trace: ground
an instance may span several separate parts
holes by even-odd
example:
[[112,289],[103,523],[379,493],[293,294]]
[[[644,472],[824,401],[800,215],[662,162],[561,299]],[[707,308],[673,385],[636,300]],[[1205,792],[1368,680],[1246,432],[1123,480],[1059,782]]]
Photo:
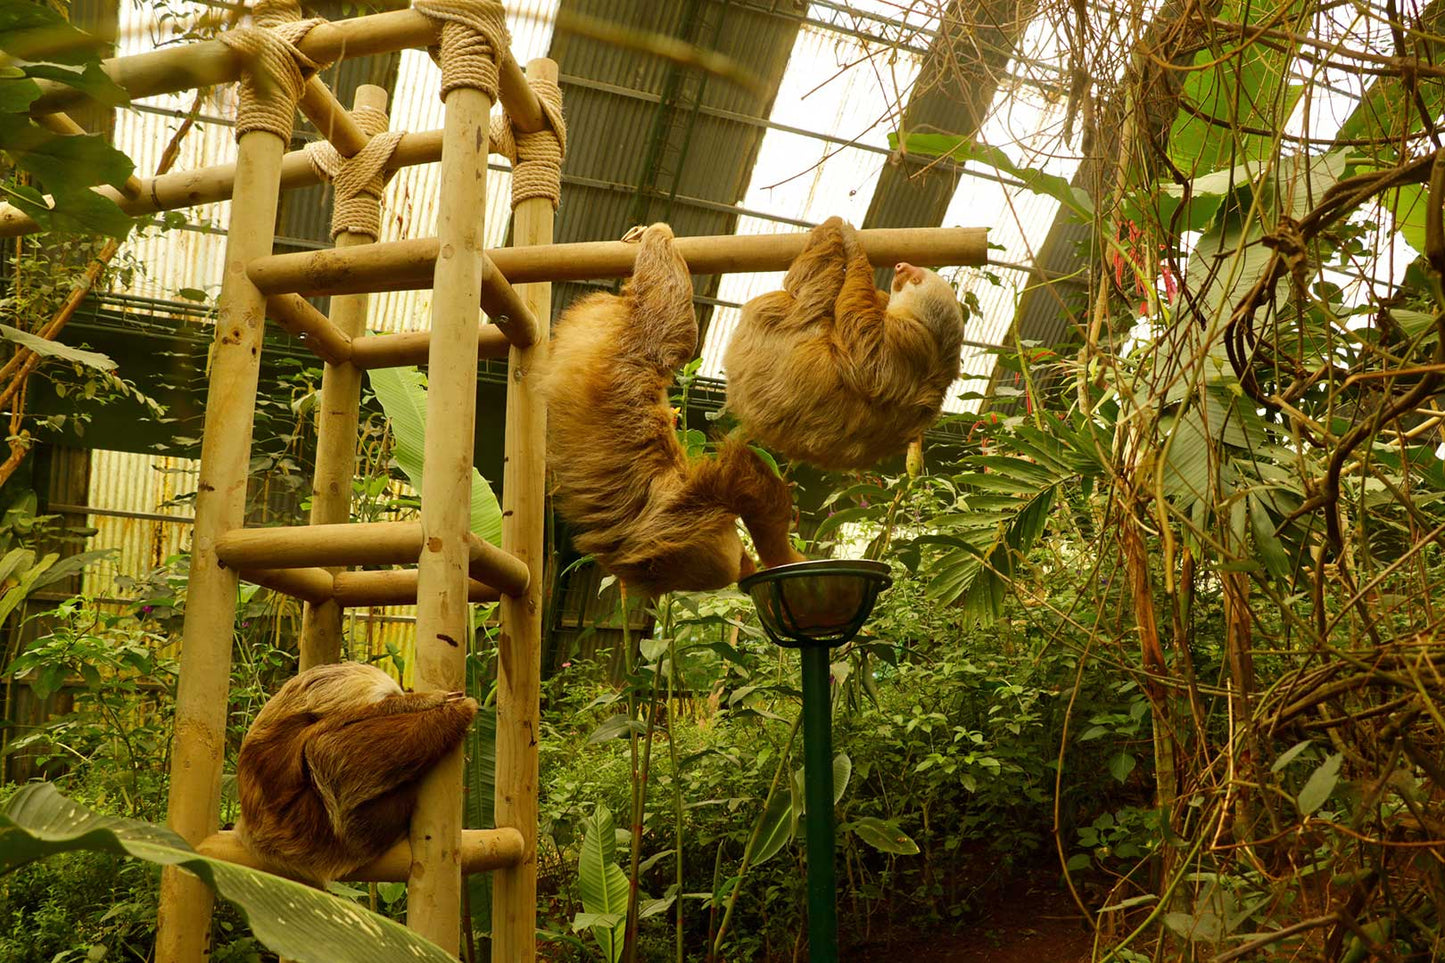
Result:
[[889,938],[855,946],[843,952],[844,959],[889,960],[899,963],[1085,963],[1091,958],[1092,936],[1066,891],[1057,887],[1057,874],[1040,873],[1025,876],[992,894],[973,921],[952,932]]

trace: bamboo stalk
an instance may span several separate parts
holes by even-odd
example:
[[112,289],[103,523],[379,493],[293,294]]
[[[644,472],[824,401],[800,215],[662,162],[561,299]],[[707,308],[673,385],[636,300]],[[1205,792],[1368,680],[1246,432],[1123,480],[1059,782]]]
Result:
[[[161,93],[211,86],[239,79],[245,57],[217,39],[194,44],[105,60],[100,67],[134,99]],[[408,9],[319,24],[311,29],[297,46],[303,54],[320,63],[433,45],[437,34],[437,23],[417,11]],[[526,131],[542,130],[546,123],[540,104],[515,62],[509,56],[500,63],[500,99],[517,128]],[[84,92],[55,81],[38,80],[43,94],[31,107],[32,115],[50,113],[87,98]]]
[[[139,215],[227,200],[232,196],[235,173],[235,164],[224,164],[139,179],[139,196],[131,198],[109,186],[94,187],[95,192],[117,204],[128,214]],[[385,168],[392,170],[434,162],[440,158],[441,130],[404,134]],[[321,181],[303,150],[286,153],[282,162],[280,186],[283,191],[315,185]],[[27,215],[10,204],[0,204],[0,237],[17,236],[38,231],[40,227]]]
[[470,576],[496,588],[503,594],[518,597],[525,595],[531,580],[530,567],[520,558],[481,539],[471,532],[466,532]]
[[[300,258],[289,254],[260,259],[250,270],[253,281],[270,296],[291,293],[310,296],[421,289],[430,287],[440,245],[435,237],[304,252]],[[505,277],[485,255],[480,305],[497,326],[517,343],[527,345],[535,341],[536,319]]]
[[[267,294],[289,292],[317,295],[362,290],[405,290],[425,288],[439,248],[433,237],[359,247],[345,251],[296,252],[261,258],[248,267],[253,281]],[[615,241],[600,241],[565,244],[520,246],[487,251],[491,264],[512,284],[553,281],[625,277],[631,273],[638,245]],[[873,264],[882,266],[905,260],[922,265],[979,265],[987,263],[987,228],[890,228],[858,231],[858,238]],[[802,250],[808,234],[800,233],[690,237],[677,238],[676,246],[694,275],[785,270]]]
[[[466,875],[497,870],[514,866],[522,859],[526,840],[513,828],[492,829],[463,830],[461,841],[461,869]],[[375,860],[347,875],[346,882],[388,882],[405,880],[412,860],[411,846],[408,840],[401,840]],[[266,864],[243,845],[235,831],[220,831],[206,838],[196,848],[201,855],[265,871],[270,871]]]
[[[418,572],[414,569],[378,571],[342,572],[337,574],[334,581],[334,600],[343,608],[414,604],[418,597]],[[475,579],[469,579],[468,598],[469,602],[492,602],[502,597],[497,589]]]
[[[418,691],[463,689],[468,606],[469,525],[478,341],[477,306],[483,279],[483,245],[486,204],[487,156],[477,145],[488,143],[491,99],[481,91],[459,86],[446,94],[438,231],[441,255],[435,263],[429,359],[429,425],[426,433],[420,521],[427,539],[418,561],[419,583],[417,611],[415,679]],[[458,848],[462,822],[462,754],[460,746],[424,777],[411,823],[412,869],[408,884],[408,926],[455,956],[459,948],[461,875]]]
[[[241,579],[310,603],[319,603],[331,599],[334,590],[333,577],[326,569],[315,567],[305,568],[249,569],[240,573]],[[311,667],[303,664],[302,669]]]
[[[362,309],[361,326],[348,324],[348,330],[344,331],[303,298],[293,294],[269,296],[266,301],[266,314],[299,340],[323,361],[332,366],[344,364],[352,354],[350,328],[359,328],[357,335],[364,334],[366,294],[361,294],[338,297],[335,301],[344,303],[359,298]],[[346,315],[346,309],[339,311],[333,303],[333,316]],[[348,237],[359,237],[348,232],[337,239],[339,243]]]
[[[431,336],[429,330],[386,335],[373,335],[351,342],[351,364],[362,370],[426,364]],[[494,326],[483,324],[479,330],[478,357],[490,359],[505,358],[511,345],[504,334]]]
[[[317,448],[312,487],[310,525],[343,524],[350,521],[352,485],[355,476],[362,373],[348,362],[354,341],[364,339],[369,297],[360,293],[332,299],[330,320],[324,317],[307,302],[294,296],[268,299],[268,309],[277,301],[297,309],[310,324],[308,344],[326,363],[317,413]],[[298,670],[338,661],[341,656],[343,604],[330,597],[304,606]],[[354,97],[354,108],[384,111],[389,98],[386,89],[372,85],[360,85]],[[336,238],[336,246],[345,248],[375,241],[371,235],[345,231]],[[335,592],[334,577],[342,571],[338,567],[327,571]],[[345,147],[333,140],[341,154],[347,154]],[[346,120],[356,126],[349,113]]]
[[215,554],[222,565],[233,569],[325,567],[333,566],[406,564],[415,561],[422,544],[422,525],[417,522],[374,522],[262,528],[236,528],[216,539]]
[[[228,689],[238,572],[221,565],[215,547],[224,534],[243,525],[255,400],[264,330],[264,299],[247,278],[243,265],[270,251],[279,196],[277,186],[285,143],[271,132],[252,131],[239,138],[235,203],[232,208],[206,408],[174,727],[168,806],[168,826],[194,846],[218,829],[221,773],[226,740]],[[199,963],[208,953],[212,893],[199,879],[173,866],[162,872],[156,945],[157,963]]]
[[[531,963],[535,960],[536,894],[536,856],[540,667],[543,601],[541,577],[533,578],[524,595],[503,596],[500,605],[501,628],[496,690],[497,717],[494,822],[517,829],[526,840],[523,860],[514,867],[498,871],[493,878],[492,959],[498,963]],[[544,526],[546,409],[534,375],[548,348],[547,325],[551,316],[551,284],[537,283],[517,288],[540,323],[532,346],[511,348],[507,394],[504,474],[503,551],[541,573],[545,562]],[[524,201],[514,210],[514,240],[521,244],[547,246],[552,242],[554,214],[550,200],[535,197]],[[557,64],[541,57],[528,63],[528,75],[556,80]]]
[[[298,103],[298,107],[320,134],[328,140],[343,157],[352,157],[364,147],[369,139],[346,109],[319,77],[313,75],[306,83]],[[384,91],[380,109],[385,107]],[[357,106],[361,106],[358,89]]]

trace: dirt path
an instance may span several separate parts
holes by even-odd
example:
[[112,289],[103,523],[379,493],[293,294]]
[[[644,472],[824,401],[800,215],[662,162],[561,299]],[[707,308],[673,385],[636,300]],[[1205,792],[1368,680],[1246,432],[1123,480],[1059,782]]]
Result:
[[955,931],[877,942],[844,950],[843,959],[887,963],[1088,963],[1093,939],[1069,896],[1041,877],[1022,881],[995,895],[979,918]]

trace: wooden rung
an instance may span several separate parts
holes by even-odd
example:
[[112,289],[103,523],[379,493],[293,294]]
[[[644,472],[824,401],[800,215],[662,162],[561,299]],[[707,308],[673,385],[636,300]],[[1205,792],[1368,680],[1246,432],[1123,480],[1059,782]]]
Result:
[[533,345],[537,340],[538,323],[531,310],[516,291],[503,273],[498,270],[492,260],[484,256],[480,304],[493,324],[502,331],[512,345],[523,348]]
[[[222,164],[139,179],[140,190],[137,196],[129,197],[107,185],[94,188],[96,192],[118,204],[123,211],[134,216],[204,204],[231,198],[234,186],[235,164]],[[385,168],[390,171],[438,160],[441,152],[441,130],[436,130],[403,135]],[[317,184],[321,181],[304,150],[287,153],[282,160],[280,186],[283,191]],[[20,209],[8,204],[0,204],[0,237],[16,236],[39,230],[39,226]]]
[[224,565],[241,570],[366,565],[414,564],[421,550],[422,530],[420,522],[373,522],[234,529],[222,535],[215,544],[216,557]]
[[[486,872],[518,865],[522,859],[524,842],[520,832],[510,827],[484,830],[462,830],[461,853],[462,874]],[[394,882],[407,880],[412,856],[409,840],[402,840],[375,860],[348,876],[346,880],[357,882]],[[267,866],[245,847],[235,831],[223,830],[204,839],[196,848],[201,855],[260,870],[268,870]]]
[[472,578],[494,587],[504,594],[518,596],[525,594],[531,578],[530,569],[522,560],[468,532],[467,537],[469,548],[470,564],[469,568]]
[[244,580],[307,602],[319,603],[331,598],[334,591],[333,577],[330,572],[318,567],[301,568],[249,569],[240,573]]
[[306,83],[298,103],[299,109],[325,138],[345,157],[352,157],[364,147],[370,138],[360,128],[352,115],[317,76],[313,75]]
[[352,353],[352,339],[339,329],[329,319],[302,297],[292,294],[267,297],[267,314],[294,336],[298,338],[323,361],[333,364],[340,364],[350,360]]
[[[244,572],[353,566],[415,564],[424,547],[421,522],[375,522],[233,529],[216,540],[215,553],[221,564]],[[525,592],[531,577],[526,563],[467,532],[471,577],[505,594],[519,595]]]
[[[417,331],[394,334],[370,336],[352,341],[350,347],[352,364],[363,370],[414,365],[419,366],[427,364],[430,341],[430,331]],[[478,358],[507,358],[511,343],[502,332],[492,325],[482,324],[479,331]]]
[[[335,575],[333,599],[343,608],[413,604],[417,601],[418,575],[416,569],[396,569],[398,570],[346,572]],[[475,579],[469,579],[469,602],[492,602],[501,598],[498,590]]]
[[[310,296],[425,289],[431,286],[438,249],[436,238],[358,244],[351,247],[265,256],[248,265],[248,276],[262,292],[271,297],[288,293]],[[503,272],[498,271],[490,256],[484,256],[480,308],[520,348],[536,342],[537,321]]]
[[[361,245],[345,249],[281,254],[256,259],[247,268],[251,280],[265,293],[329,294],[418,289],[429,286],[438,249],[435,237]],[[495,248],[485,253],[491,265],[511,284],[624,277],[630,276],[639,245],[617,241]],[[889,228],[858,231],[858,237],[873,265],[891,265],[903,259],[924,266],[977,265],[987,264],[987,228]],[[808,234],[798,233],[680,237],[675,244],[694,275],[785,270],[804,247]]]

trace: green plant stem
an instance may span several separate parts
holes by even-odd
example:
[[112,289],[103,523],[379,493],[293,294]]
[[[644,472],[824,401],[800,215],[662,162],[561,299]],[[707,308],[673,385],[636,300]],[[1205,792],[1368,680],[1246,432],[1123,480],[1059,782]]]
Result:
[[677,755],[677,732],[674,700],[676,688],[678,664],[670,594],[666,599],[664,611],[666,631],[669,641],[669,665],[667,698],[669,761],[672,773],[674,810],[675,894],[675,963],[685,963],[684,952],[684,902],[683,898],[684,868],[683,843],[684,814],[681,783]]
[[776,769],[758,816],[750,835],[738,876],[738,881],[729,894],[726,908],[709,953],[709,961],[715,961],[734,910],[737,898],[750,865],[752,855],[756,847],[769,806],[777,790],[782,774],[786,769],[791,747],[803,723],[803,713],[799,711],[792,725],[784,750],[780,755]]
[[638,887],[638,849],[640,842],[641,809],[643,796],[639,758],[638,736],[634,725],[637,719],[637,704],[635,683],[633,678],[636,666],[630,634],[630,612],[625,584],[619,583],[619,593],[621,606],[629,730],[631,796],[631,867],[622,960],[631,963],[635,958],[635,911]]

